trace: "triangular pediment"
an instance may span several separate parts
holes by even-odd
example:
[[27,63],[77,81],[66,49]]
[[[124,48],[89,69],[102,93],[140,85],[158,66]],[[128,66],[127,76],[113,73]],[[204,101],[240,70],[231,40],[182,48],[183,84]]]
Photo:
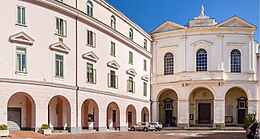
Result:
[[140,78],[143,80],[148,82],[149,80],[149,79],[148,75],[144,75]]
[[230,18],[218,24],[217,23],[217,27],[225,27],[240,28],[251,28],[256,29],[256,27],[250,23],[241,18],[237,16],[234,16]]
[[54,43],[49,46],[50,50],[56,51],[59,52],[66,53],[66,54],[70,52],[68,51],[72,50],[66,45],[62,42],[56,42],[58,43]]
[[184,29],[188,28],[184,26],[174,22],[172,22],[168,20],[168,21],[165,22],[151,32],[151,34],[163,32],[171,31],[183,29]]
[[193,46],[201,45],[205,46],[209,46],[213,45],[213,43],[205,40],[201,40],[197,41],[191,44]]
[[91,51],[82,55],[83,58],[94,62],[97,62],[99,58],[95,55],[93,51]]
[[33,44],[35,40],[24,32],[20,32],[18,33],[17,33],[13,35],[12,34],[9,38],[9,41],[13,43],[17,43],[29,45],[33,45]]
[[118,63],[114,60],[109,62],[108,61],[107,66],[115,69],[119,69],[120,67]]
[[136,71],[132,68],[128,70],[127,69],[126,73],[133,76],[137,75]]

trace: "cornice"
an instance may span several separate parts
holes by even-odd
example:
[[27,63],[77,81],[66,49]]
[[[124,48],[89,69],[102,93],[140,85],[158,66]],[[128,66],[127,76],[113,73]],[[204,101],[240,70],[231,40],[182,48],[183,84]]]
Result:
[[[62,10],[63,14],[66,13],[79,19],[89,23],[91,23],[87,25],[94,26],[95,26],[95,28],[106,34],[113,36],[123,43],[130,47],[131,47],[148,58],[151,59],[152,56],[151,53],[146,50],[140,45],[133,41],[123,34],[107,25],[99,20],[93,17],[89,16],[85,13],[71,6],[61,2],[54,0],[34,0],[40,3],[45,4],[56,9]],[[30,0],[22,0],[24,1],[32,3],[32,1]]]
[[[76,91],[77,89],[77,87],[72,85],[67,85],[63,84],[53,83],[41,81],[26,80],[16,79],[4,78],[0,78],[0,83],[7,83],[18,84],[33,85],[42,86],[58,88],[72,90]],[[121,98],[128,99],[141,102],[150,103],[150,101],[148,100],[141,99],[129,96],[118,94],[106,91],[104,91],[88,88],[83,87],[79,87],[79,90],[82,91],[104,95],[117,97]]]

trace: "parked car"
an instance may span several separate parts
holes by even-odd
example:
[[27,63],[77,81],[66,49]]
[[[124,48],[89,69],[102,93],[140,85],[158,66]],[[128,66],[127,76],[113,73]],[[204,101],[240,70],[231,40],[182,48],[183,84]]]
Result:
[[137,124],[132,126],[131,129],[131,131],[136,131],[134,130],[141,131],[146,131],[144,132],[150,131],[154,131],[155,130],[155,126],[154,125],[149,123],[150,122],[138,122]]
[[[247,138],[253,139],[256,133],[256,130],[258,126],[258,122],[253,122],[248,128],[246,131]],[[258,132],[257,134],[259,134]]]
[[260,122],[258,122],[255,132],[254,139],[260,139]]
[[161,131],[161,130],[163,126],[160,122],[151,122],[149,123],[154,125],[156,130]]

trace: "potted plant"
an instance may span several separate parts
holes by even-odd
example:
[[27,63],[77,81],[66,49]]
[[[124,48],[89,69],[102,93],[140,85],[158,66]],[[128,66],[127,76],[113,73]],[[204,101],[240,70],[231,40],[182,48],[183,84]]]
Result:
[[41,126],[40,133],[42,133],[44,135],[50,135],[52,131],[49,127],[49,125],[47,124],[42,124]]
[[0,135],[1,137],[6,136],[6,137],[9,136],[9,130],[7,129],[7,125],[3,124],[1,124],[0,127]]

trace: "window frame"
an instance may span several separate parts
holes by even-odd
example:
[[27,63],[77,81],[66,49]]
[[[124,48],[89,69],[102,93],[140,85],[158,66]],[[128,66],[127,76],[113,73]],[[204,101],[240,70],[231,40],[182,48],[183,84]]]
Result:
[[205,49],[201,48],[197,50],[196,53],[196,71],[199,72],[207,71],[208,69],[208,53]]
[[[66,37],[67,35],[67,21],[61,18],[57,17],[55,17],[55,34],[62,37]],[[62,22],[62,26],[61,24]]]
[[[26,26],[26,7],[19,5],[17,5],[16,8],[16,25]],[[18,12],[18,8],[20,8],[20,14]],[[20,22],[19,20],[18,16],[19,18],[19,14],[20,16]],[[24,13],[23,11],[24,9]]]
[[147,97],[148,88],[147,83],[148,82],[143,82],[143,96]]
[[[118,76],[116,75],[116,71],[112,70],[110,70],[110,72],[108,74],[108,87],[111,88],[118,89]],[[112,85],[112,81],[114,78],[114,82]]]
[[132,65],[133,65],[133,54],[130,50],[129,52],[128,59],[128,63]]
[[[16,49],[16,67],[15,72],[18,73],[23,73],[27,74],[27,48],[23,47],[21,47],[17,46]],[[20,58],[19,65],[18,64],[18,54],[19,54],[21,59]],[[25,60],[23,60],[23,53],[25,57]],[[24,53],[21,52],[21,50],[24,50]],[[23,64],[23,61],[25,61],[25,64]],[[23,68],[23,65],[25,65],[25,68]],[[19,50],[17,49],[20,49],[20,52],[18,52]],[[22,70],[19,70],[20,69]],[[23,70],[24,69],[26,70]]]
[[129,31],[129,39],[133,40],[134,36],[134,33],[132,28],[130,28]]
[[127,81],[127,92],[135,93],[135,85],[134,78],[131,76],[130,75]]
[[96,33],[92,32],[94,31],[88,30],[87,29],[86,38],[87,40],[85,41],[87,41],[86,45],[94,48],[96,47]]
[[[96,84],[96,69],[94,69],[94,64],[87,62],[86,65],[86,83]],[[90,70],[89,66],[90,64],[92,68]],[[88,71],[92,70],[91,71],[91,72]],[[91,77],[93,78],[88,78]]]
[[147,39],[144,39],[144,49],[147,50],[148,50],[147,45],[148,47],[147,43]]
[[[59,54],[55,54],[55,77],[60,78],[64,78],[64,65],[65,61],[64,63],[65,59],[64,61],[64,55]],[[57,56],[62,57],[62,60],[58,59],[58,66],[57,63]],[[58,75],[57,72],[57,66],[58,68]],[[61,61],[62,63],[62,68],[61,67]],[[61,68],[62,70],[62,71],[61,73]]]
[[146,71],[147,71],[147,62],[144,58],[143,63],[144,61],[143,66],[143,70]]
[[110,27],[114,29],[116,29],[116,19],[114,15],[113,14],[110,18],[111,22]]
[[88,0],[86,6],[87,4],[87,9],[86,14],[92,17],[93,17],[93,7],[94,7],[92,2],[89,0]]
[[115,42],[112,42],[111,40],[110,47],[110,55],[115,57],[116,55],[116,46]]
[[174,64],[175,60],[174,62],[174,56],[172,52],[167,52],[166,54],[165,52],[164,59],[164,75],[173,75],[174,73],[174,68],[175,62]]
[[242,62],[241,56],[241,52],[237,49],[233,49],[230,53],[230,72],[233,73],[241,73],[241,60]]

